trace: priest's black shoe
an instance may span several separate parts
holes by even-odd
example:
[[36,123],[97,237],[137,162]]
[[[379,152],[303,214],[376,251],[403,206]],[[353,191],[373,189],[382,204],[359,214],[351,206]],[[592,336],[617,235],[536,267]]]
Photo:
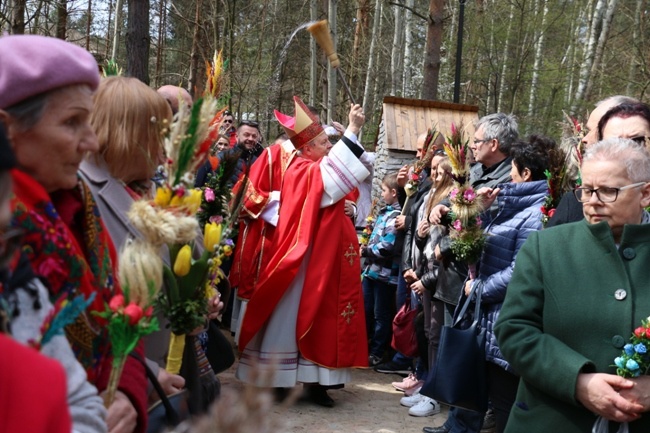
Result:
[[306,385],[309,399],[314,403],[326,407],[334,407],[334,401],[327,393],[327,388],[321,385],[317,384],[309,384],[311,385]]
[[424,433],[449,433],[449,429],[448,431],[444,426],[439,426],[441,427],[424,427],[423,430]]

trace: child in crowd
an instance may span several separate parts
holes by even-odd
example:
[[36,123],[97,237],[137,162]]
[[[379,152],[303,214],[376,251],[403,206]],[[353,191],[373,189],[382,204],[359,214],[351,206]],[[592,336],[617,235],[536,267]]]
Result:
[[385,176],[382,182],[382,198],[386,205],[380,212],[367,245],[361,247],[361,256],[366,258],[363,274],[363,289],[367,329],[369,341],[369,364],[372,368],[380,363],[391,339],[392,333],[392,321],[395,314],[395,296],[399,266],[399,260],[401,248],[396,248],[396,238],[395,219],[402,212],[397,196],[397,173],[392,173]]

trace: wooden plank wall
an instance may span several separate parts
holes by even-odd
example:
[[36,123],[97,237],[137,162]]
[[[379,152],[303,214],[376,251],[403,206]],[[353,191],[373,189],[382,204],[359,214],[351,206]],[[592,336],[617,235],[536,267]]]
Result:
[[431,101],[417,100],[393,97],[385,97],[383,104],[383,120],[385,124],[385,140],[379,144],[391,150],[415,152],[416,139],[420,134],[424,133],[431,127],[435,125],[439,132],[448,136],[452,122],[457,126],[463,124],[467,140],[472,140],[474,132],[474,123],[478,118],[478,107],[460,104],[454,104],[438,101]]

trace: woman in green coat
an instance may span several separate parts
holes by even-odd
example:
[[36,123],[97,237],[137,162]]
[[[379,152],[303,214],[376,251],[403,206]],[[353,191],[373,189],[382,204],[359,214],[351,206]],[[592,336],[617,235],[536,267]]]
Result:
[[[503,354],[521,377],[516,399],[507,424],[506,433],[539,432],[585,433],[591,431],[598,415],[615,423],[628,422],[630,432],[650,432],[650,416],[644,416],[650,409],[650,376],[628,379],[617,376],[614,361],[633,332],[650,313],[650,214],[644,210],[650,203],[650,153],[631,140],[616,138],[596,143],[585,155],[582,167],[583,186],[575,190],[576,197],[583,205],[585,220],[532,233],[518,254],[513,275],[495,331]],[[612,423],[610,431],[616,431],[616,425]]]

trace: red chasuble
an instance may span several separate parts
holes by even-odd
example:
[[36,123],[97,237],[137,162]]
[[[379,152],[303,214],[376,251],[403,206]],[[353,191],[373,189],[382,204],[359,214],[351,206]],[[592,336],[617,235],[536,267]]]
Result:
[[296,158],[286,173],[281,197],[280,216],[271,258],[261,275],[259,284],[249,303],[242,325],[240,337],[240,348],[244,348],[267,321],[280,300],[296,276],[310,246],[311,251],[297,317],[296,336],[299,351],[304,358],[323,367],[332,368],[367,367],[367,341],[361,284],[358,240],[353,225],[344,214],[344,199],[324,208],[319,207],[324,188],[319,164],[302,158]]
[[[275,144],[265,149],[260,156],[251,167],[245,193],[241,215],[243,219],[239,227],[239,233],[229,279],[231,286],[237,288],[237,298],[249,300],[258,281],[260,272],[271,257],[272,251],[269,247],[273,238],[276,227],[260,217],[269,200],[272,191],[280,191],[285,171],[296,155],[292,145],[284,146],[288,143]],[[235,189],[234,195],[241,186],[239,182]]]

